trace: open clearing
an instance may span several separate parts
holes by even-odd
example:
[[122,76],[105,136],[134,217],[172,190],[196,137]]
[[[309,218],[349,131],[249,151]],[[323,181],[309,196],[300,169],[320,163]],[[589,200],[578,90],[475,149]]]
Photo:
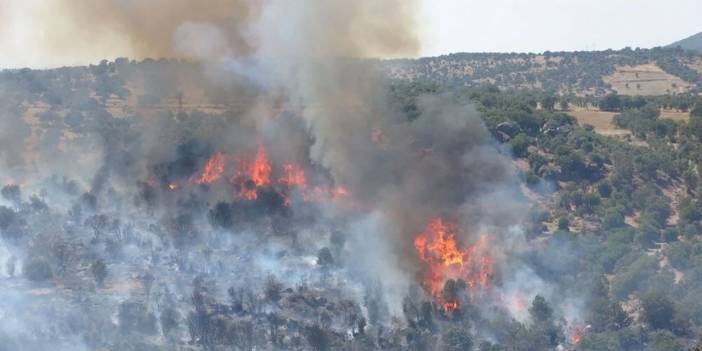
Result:
[[603,77],[603,81],[611,85],[613,90],[622,95],[663,95],[671,93],[683,93],[689,91],[690,84],[675,76],[668,74],[655,64],[650,63],[648,64],[633,66],[618,66],[615,73],[611,75]]
[[690,112],[685,112],[674,110],[663,110],[662,109],[660,118],[670,119],[676,121],[682,122],[686,122],[689,121],[690,116]]
[[[576,119],[580,125],[588,124],[593,126],[596,132],[602,135],[611,136],[625,136],[631,134],[630,130],[618,128],[613,121],[614,116],[618,114],[617,112],[610,112],[593,109],[575,109],[566,112],[569,114],[576,118]],[[683,122],[689,121],[690,116],[689,112],[685,112],[674,110],[661,110],[660,118],[669,119],[676,121]]]
[[580,125],[588,124],[593,126],[596,132],[603,135],[612,136],[625,136],[631,134],[629,130],[617,128],[613,123],[613,117],[618,113],[595,110],[574,110],[567,113],[571,115],[576,118],[576,119]]

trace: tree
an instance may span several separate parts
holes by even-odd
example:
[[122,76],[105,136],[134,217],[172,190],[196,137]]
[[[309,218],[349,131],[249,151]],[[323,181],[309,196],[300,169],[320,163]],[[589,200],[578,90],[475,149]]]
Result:
[[672,323],[674,312],[673,302],[664,294],[657,292],[652,292],[642,297],[642,304],[645,320],[653,329],[669,329],[672,327]]
[[564,217],[559,218],[558,222],[558,226],[557,226],[559,230],[569,231],[570,222],[568,218],[566,216],[562,216]]
[[685,350],[684,346],[680,343],[670,331],[664,330],[653,332],[649,339],[649,343],[645,351],[683,351]]
[[97,283],[98,287],[103,287],[105,278],[107,277],[107,269],[106,265],[102,259],[99,259],[91,264],[91,271]]
[[617,208],[610,208],[606,210],[605,215],[603,219],[603,229],[609,229],[621,227],[625,225],[624,216],[621,210]]
[[21,191],[19,187],[20,186],[14,185],[5,185],[0,192],[2,196],[2,197],[11,202],[18,204],[21,200]]
[[283,285],[276,280],[274,276],[270,275],[267,279],[265,283],[264,290],[264,294],[269,301],[276,303],[282,298]]
[[649,223],[642,223],[638,229],[635,238],[640,245],[644,248],[650,248],[654,246],[656,242],[660,240],[660,234],[658,229]]
[[317,258],[317,264],[322,267],[326,268],[330,267],[334,264],[334,260],[330,249],[326,247],[324,247],[318,251]]
[[38,282],[43,282],[48,280],[53,277],[53,273],[51,268],[47,260],[40,257],[30,259],[24,266],[23,270],[25,277],[31,281]]
[[680,218],[688,222],[698,221],[702,218],[702,214],[699,209],[696,201],[691,198],[685,198],[679,203],[678,208]]
[[564,99],[560,100],[560,110],[563,111],[568,111],[570,107],[568,101]]
[[602,99],[599,104],[600,109],[604,111],[615,112],[620,111],[622,107],[622,102],[620,96],[616,94],[609,94]]
[[443,334],[441,338],[442,346],[441,350],[454,351],[471,351],[473,347],[473,342],[472,338],[467,330],[462,328],[456,327],[452,327]]
[[529,139],[527,135],[523,133],[520,133],[510,140],[509,143],[511,145],[513,153],[516,157],[523,157],[527,156],[527,151],[530,143]]
[[11,208],[3,206],[0,206],[0,227],[3,231],[8,229],[11,225],[15,223],[17,219],[17,214]]
[[324,329],[317,325],[313,325],[305,329],[305,335],[308,342],[311,348],[318,351],[328,350],[331,346],[331,341],[327,333]]
[[612,186],[610,182],[605,180],[605,181],[600,182],[597,186],[598,191],[601,197],[605,198],[609,198],[612,192]]
[[553,314],[553,310],[543,297],[539,295],[536,295],[532,303],[532,305],[529,309],[529,313],[535,321],[546,321],[550,320]]
[[556,102],[557,101],[556,97],[552,95],[547,95],[549,96],[544,97],[541,102],[542,106],[543,109],[549,111],[554,111]]

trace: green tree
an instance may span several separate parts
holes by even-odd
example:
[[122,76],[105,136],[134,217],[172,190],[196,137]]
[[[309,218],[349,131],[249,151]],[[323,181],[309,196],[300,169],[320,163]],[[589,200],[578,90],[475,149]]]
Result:
[[529,138],[525,133],[520,133],[510,140],[509,143],[512,148],[513,154],[517,157],[523,157],[527,156],[527,151],[530,144]]
[[599,105],[600,109],[604,111],[615,112],[621,110],[622,106],[622,102],[620,96],[616,94],[610,94],[601,99]]
[[659,292],[652,292],[645,295],[641,300],[645,320],[653,329],[671,329],[674,312],[673,302],[665,295]]
[[564,99],[561,99],[560,102],[560,110],[563,111],[568,111],[570,107],[568,101]]
[[555,109],[555,105],[557,101],[556,97],[552,95],[547,95],[549,96],[546,96],[541,100],[541,104],[543,109],[549,111],[554,111]]
[[531,316],[535,321],[539,321],[543,322],[551,319],[553,315],[553,310],[543,297],[537,294],[532,302],[532,306],[528,309]]
[[688,222],[698,221],[702,218],[702,214],[697,203],[694,199],[688,197],[682,200],[678,206],[678,210],[680,218]]
[[557,226],[559,230],[569,231],[570,222],[568,218],[566,216],[562,216],[564,217],[559,218]]
[[666,330],[663,330],[654,332],[650,336],[648,345],[645,350],[648,351],[684,351],[685,347],[681,344],[671,332]]

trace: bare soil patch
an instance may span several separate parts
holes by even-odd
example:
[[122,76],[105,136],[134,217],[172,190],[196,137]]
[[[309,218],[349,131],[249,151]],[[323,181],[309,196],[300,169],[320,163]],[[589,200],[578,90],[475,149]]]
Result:
[[636,66],[618,66],[615,73],[611,75],[603,77],[603,81],[611,85],[613,90],[622,95],[662,95],[672,93],[683,93],[689,91],[691,85],[678,77],[665,72],[655,64],[650,63]]
[[581,126],[587,124],[593,126],[595,131],[601,135],[614,136],[624,136],[632,134],[629,130],[619,128],[614,125],[613,120],[614,116],[618,113],[595,110],[574,110],[567,113],[571,115],[576,118],[576,119]]

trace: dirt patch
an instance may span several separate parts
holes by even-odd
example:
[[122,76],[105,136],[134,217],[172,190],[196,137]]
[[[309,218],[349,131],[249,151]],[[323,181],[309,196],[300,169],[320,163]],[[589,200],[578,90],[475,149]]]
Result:
[[688,112],[679,111],[675,110],[661,110],[661,114],[660,116],[661,118],[670,119],[674,121],[685,122],[689,121],[690,115],[690,113]]
[[569,114],[576,118],[576,119],[580,125],[586,125],[584,124],[592,125],[597,133],[608,136],[624,136],[632,134],[629,130],[619,128],[614,125],[613,120],[614,116],[618,113],[595,110],[574,110],[567,113]]
[[661,188],[661,190],[664,196],[669,199],[671,214],[667,221],[668,225],[674,226],[678,224],[679,218],[678,207],[681,202],[686,196],[686,192],[685,188],[683,184],[675,184],[670,186]]
[[603,81],[611,85],[613,90],[622,95],[662,95],[674,93],[683,93],[690,90],[691,85],[678,77],[665,72],[659,67],[652,63],[634,66],[620,66],[616,67],[616,72],[611,75],[603,77]]

